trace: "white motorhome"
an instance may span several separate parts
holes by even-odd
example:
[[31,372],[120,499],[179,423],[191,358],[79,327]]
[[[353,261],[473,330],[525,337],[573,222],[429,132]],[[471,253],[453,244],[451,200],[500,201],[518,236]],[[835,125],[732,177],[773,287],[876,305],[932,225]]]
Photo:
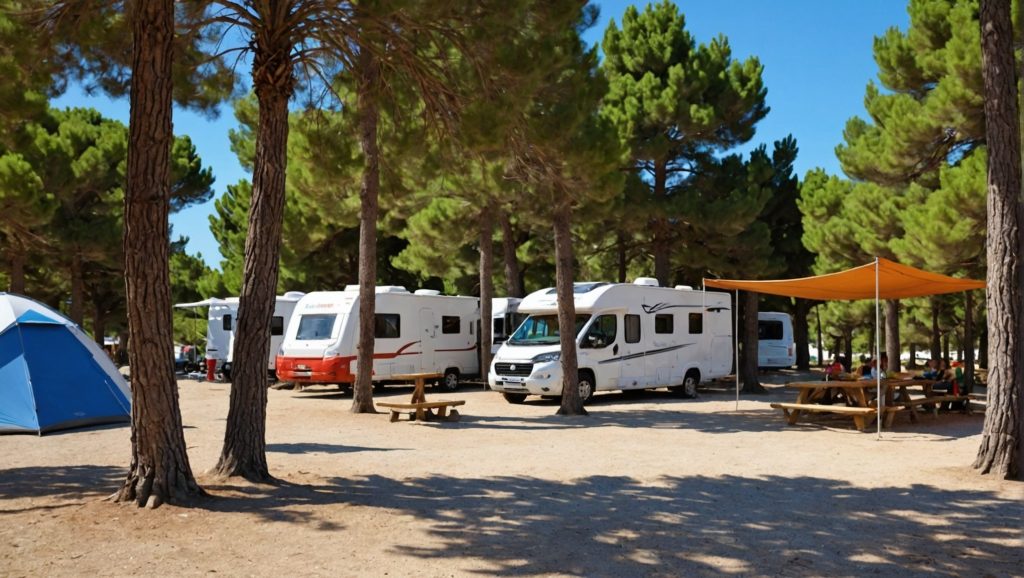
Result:
[[524,313],[520,313],[518,309],[522,299],[510,297],[492,299],[492,333],[493,343],[491,349],[492,356],[528,316]]
[[[575,283],[574,294],[580,396],[587,401],[595,391],[648,389],[665,387],[689,397],[695,396],[697,385],[702,381],[730,374],[733,352],[730,298],[728,294],[693,290],[689,287],[661,288],[655,279],[638,278],[632,285],[597,282]],[[530,294],[520,303],[519,311],[530,315],[498,351],[488,373],[490,389],[501,392],[509,403],[520,403],[529,395],[561,395],[562,384],[556,290],[552,287]]]
[[758,366],[762,368],[788,368],[796,363],[792,317],[788,314],[780,312],[758,312]]
[[[479,374],[478,343],[479,301],[476,297],[445,296],[436,291],[420,289],[412,293],[400,286],[377,286],[375,292],[375,340],[373,362],[373,381],[385,382],[395,375],[426,372],[443,374],[442,386],[450,390],[457,389],[461,377]],[[303,383],[331,383],[344,387],[355,382],[359,315],[359,287],[351,284],[343,291],[309,293],[297,304],[277,358],[277,375],[282,380]]]
[[[226,379],[230,380],[231,368],[234,358],[233,353],[239,298],[233,297],[225,299],[212,298],[197,302],[176,304],[177,308],[195,308],[208,307],[206,346],[206,358],[217,360],[217,371],[223,374]],[[275,308],[271,323],[271,336],[268,363],[268,372],[275,373],[276,353],[279,348],[296,304],[305,293],[294,291],[275,297]]]

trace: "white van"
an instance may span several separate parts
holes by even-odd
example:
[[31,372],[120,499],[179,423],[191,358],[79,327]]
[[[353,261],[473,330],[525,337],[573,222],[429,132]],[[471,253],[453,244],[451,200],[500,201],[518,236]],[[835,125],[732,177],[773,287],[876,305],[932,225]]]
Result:
[[[217,371],[223,374],[226,380],[230,380],[239,300],[238,296],[225,299],[211,298],[199,302],[176,304],[176,308],[193,308],[208,307],[206,359],[217,360]],[[276,297],[274,313],[272,319],[270,349],[268,361],[268,370],[272,375],[275,371],[276,353],[280,346],[296,303],[303,297],[304,293],[293,291]]]
[[[663,288],[652,278],[639,278],[632,285],[595,282],[575,283],[574,290],[580,393],[585,402],[596,391],[648,389],[666,387],[692,398],[700,381],[730,374],[733,351],[730,296],[726,293],[695,291],[689,287]],[[488,373],[490,389],[501,392],[509,403],[520,403],[529,395],[561,395],[562,383],[556,289],[549,288],[528,295],[519,306],[519,311],[530,315],[498,351]]]
[[788,368],[794,365],[796,361],[792,318],[789,314],[778,312],[758,312],[758,367],[763,368]]
[[506,297],[492,299],[492,334],[493,342],[491,350],[492,355],[496,353],[499,348],[520,325],[526,319],[527,315],[519,312],[519,306],[522,301],[521,298]]
[[[445,296],[434,290],[418,290],[414,294],[399,286],[377,286],[375,292],[375,340],[373,362],[373,382],[386,382],[394,375],[426,372],[443,374],[442,386],[451,391],[457,388],[461,377],[479,375],[478,343],[479,301],[476,297]],[[277,357],[277,375],[281,380],[303,383],[325,383],[349,386],[355,381],[357,357],[359,292],[357,285],[350,285],[343,291],[309,293],[297,304]]]

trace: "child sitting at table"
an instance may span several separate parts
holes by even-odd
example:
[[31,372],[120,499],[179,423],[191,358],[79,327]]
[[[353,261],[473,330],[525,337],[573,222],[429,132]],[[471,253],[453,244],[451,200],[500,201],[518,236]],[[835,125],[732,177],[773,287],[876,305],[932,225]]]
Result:
[[824,379],[826,381],[839,379],[844,369],[841,363],[835,358],[825,366]]
[[939,360],[935,359],[929,359],[926,363],[927,370],[922,373],[921,378],[924,379],[939,379],[941,373],[939,369]]

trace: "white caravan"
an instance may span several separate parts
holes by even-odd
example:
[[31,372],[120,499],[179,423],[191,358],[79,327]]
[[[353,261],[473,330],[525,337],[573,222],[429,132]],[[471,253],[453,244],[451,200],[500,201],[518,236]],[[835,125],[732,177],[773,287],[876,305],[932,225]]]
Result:
[[[688,287],[661,288],[655,279],[639,278],[633,284],[575,283],[576,333],[580,395],[586,402],[595,391],[648,389],[666,386],[688,397],[694,396],[699,382],[730,374],[733,350],[730,297],[727,293],[695,291]],[[520,304],[519,311],[530,315],[498,351],[488,373],[488,382],[491,389],[502,392],[509,403],[520,403],[529,395],[561,395],[562,383],[556,291],[552,288],[530,294]]]
[[492,333],[493,343],[491,349],[492,356],[499,348],[520,325],[526,319],[527,315],[518,311],[519,306],[523,299],[519,298],[508,297],[492,299]]
[[[445,296],[434,290],[418,290],[412,293],[399,286],[377,286],[375,293],[375,340],[373,362],[373,381],[385,382],[395,375],[426,372],[443,374],[442,386],[451,391],[457,388],[461,377],[479,374],[477,327],[480,319],[479,301],[476,297]],[[357,356],[359,292],[357,285],[350,285],[343,291],[308,293],[297,305],[277,358],[277,375],[282,380],[303,383],[330,383],[345,387],[355,382]]]
[[790,315],[782,312],[758,312],[758,336],[759,340],[758,353],[758,366],[764,368],[788,368],[796,363],[792,319]]
[[[199,302],[176,304],[176,308],[193,308],[208,307],[206,359],[217,360],[217,370],[230,380],[231,366],[234,359],[233,355],[239,298],[232,297],[227,299],[211,298]],[[271,323],[271,336],[268,369],[272,374],[275,370],[276,353],[279,348],[296,304],[305,293],[294,291],[275,298],[275,308]]]

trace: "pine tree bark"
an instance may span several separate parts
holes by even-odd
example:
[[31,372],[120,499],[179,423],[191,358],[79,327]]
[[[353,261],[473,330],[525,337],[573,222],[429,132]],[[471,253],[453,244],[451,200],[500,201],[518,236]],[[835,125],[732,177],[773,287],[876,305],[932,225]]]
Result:
[[72,257],[69,270],[71,283],[71,301],[69,309],[69,319],[81,327],[84,323],[84,288],[81,256],[76,250]]
[[493,209],[491,203],[485,203],[479,217],[479,268],[480,302],[480,374],[486,378],[489,370],[491,351],[493,341],[492,328],[492,300],[494,295],[493,280]]
[[25,274],[24,270],[25,262],[25,255],[19,252],[14,254],[11,259],[9,292],[24,295],[25,293]]
[[241,289],[236,326],[229,408],[223,447],[215,472],[221,476],[238,476],[256,483],[273,482],[266,456],[266,429],[267,381],[271,323],[276,299],[284,211],[289,123],[288,103],[295,88],[290,36],[284,32],[282,16],[272,10],[263,15],[263,26],[254,31],[253,83],[258,102],[259,120],[257,127],[252,196],[249,210]]
[[574,277],[573,269],[574,261],[571,233],[571,202],[563,193],[562,198],[556,200],[557,204],[554,215],[553,224],[555,247],[556,275],[556,285],[563,380],[561,402],[557,414],[567,416],[588,415],[578,390],[578,367],[575,330]]
[[983,71],[985,94],[986,139],[988,144],[987,245],[987,309],[990,369],[988,374],[987,405],[981,443],[973,467],[983,474],[991,473],[1007,479],[1024,478],[1024,442],[1021,438],[1024,415],[1024,306],[1024,269],[1020,263],[1024,234],[1021,221],[1024,217],[1021,201],[1021,152],[1010,3],[1003,0],[981,0],[980,12]]
[[965,366],[964,371],[964,381],[968,394],[970,392],[974,383],[975,357],[974,347],[975,341],[975,337],[973,303],[973,295],[971,291],[966,291],[965,297],[964,338],[965,343],[964,362]]
[[151,0],[130,4],[129,18],[133,43],[129,134],[124,217],[124,253],[132,396],[131,463],[125,480],[113,500],[155,507],[165,502],[181,504],[204,493],[194,479],[186,451],[172,356],[173,347],[169,263],[169,243],[170,155],[173,136],[171,114],[174,23],[174,0]]
[[901,372],[901,348],[899,332],[899,309],[900,304],[898,300],[884,300],[885,312],[885,350],[888,360],[888,367],[882,369],[886,372]]
[[525,290],[523,286],[521,270],[518,260],[516,239],[509,215],[504,209],[500,208],[496,210],[502,233],[502,244],[507,296],[520,298],[525,296]]
[[931,359],[937,360],[942,357],[941,340],[941,334],[939,324],[939,316],[940,312],[938,298],[931,298],[931,340],[930,349]]
[[364,158],[364,165],[360,197],[359,274],[359,332],[357,346],[357,369],[356,382],[353,388],[353,403],[350,410],[354,413],[376,413],[372,395],[372,379],[374,348],[374,325],[376,270],[376,248],[379,182],[379,154],[378,131],[379,115],[377,86],[380,80],[380,64],[370,50],[361,50],[359,56],[357,94],[357,109],[360,143]]
[[796,368],[802,371],[806,371],[810,369],[808,316],[809,316],[810,304],[808,300],[799,298],[795,300],[794,309],[794,336],[796,359]]
[[743,353],[741,367],[742,392],[760,394],[768,391],[759,383],[758,370],[758,349],[759,345],[758,332],[758,294],[748,291],[743,293],[744,297],[743,326]]
[[93,333],[94,341],[102,348],[105,344],[106,312],[100,304],[94,302],[93,323]]
[[616,240],[617,276],[617,281],[620,283],[626,283],[627,277],[627,265],[626,242],[625,235],[620,231],[618,230]]
[[853,334],[851,330],[845,330],[843,337],[843,367],[846,372],[850,372],[852,369],[853,358],[852,347],[852,340]]
[[[654,236],[652,248],[654,256],[655,276],[661,286],[666,287],[670,286],[671,277],[670,254],[670,245],[667,238],[669,224],[665,218],[657,217],[653,226]],[[655,165],[653,188],[654,198],[661,202],[667,194],[667,170],[666,163],[658,160]]]
[[909,349],[909,358],[907,366],[907,369],[914,370],[912,369],[917,369],[916,355],[917,351],[917,347],[915,343],[910,343],[908,347]]

